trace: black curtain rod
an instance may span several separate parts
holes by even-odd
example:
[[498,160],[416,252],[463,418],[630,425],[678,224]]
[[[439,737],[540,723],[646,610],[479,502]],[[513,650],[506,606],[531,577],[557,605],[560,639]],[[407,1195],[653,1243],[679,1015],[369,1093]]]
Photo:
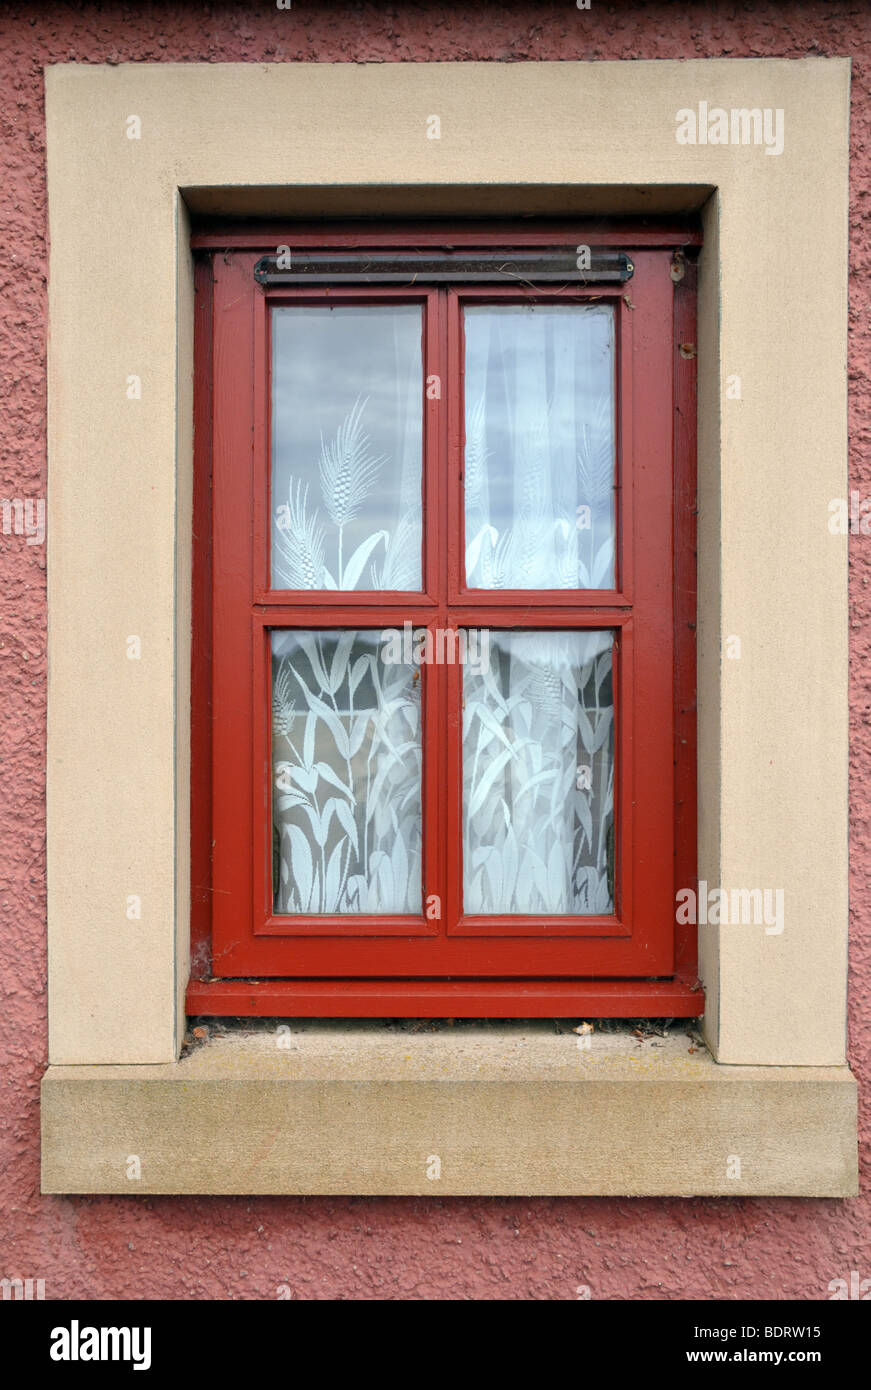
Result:
[[626,252],[595,250],[586,246],[544,251],[514,250],[439,252],[317,252],[279,248],[278,253],[260,258],[254,268],[255,279],[264,286],[340,283],[392,283],[403,284],[448,282],[539,283],[562,281],[571,283],[624,282],[631,278],[635,267]]

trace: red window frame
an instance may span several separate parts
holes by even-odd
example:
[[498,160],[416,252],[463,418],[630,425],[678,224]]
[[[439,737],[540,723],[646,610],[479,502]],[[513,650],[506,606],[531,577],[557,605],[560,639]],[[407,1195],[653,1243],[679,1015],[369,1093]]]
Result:
[[[589,227],[451,228],[451,247],[578,245],[626,247],[635,269],[629,283],[538,287],[519,285],[261,287],[252,273],[259,256],[284,243],[302,249],[436,247],[446,244],[445,231],[432,227],[197,232],[195,356],[194,627],[192,670],[192,968],[186,1001],[189,1013],[288,1016],[699,1016],[704,1006],[696,975],[695,931],[675,925],[674,892],[695,883],[695,370],[694,262],[683,253],[701,239],[688,227]],[[271,912],[269,628],[400,628],[407,619],[419,626],[613,630],[617,769],[615,910],[606,917],[467,917],[462,912],[461,668],[421,666],[423,716],[424,894],[440,897],[443,916],[288,918]],[[424,571],[422,593],[290,593],[269,587],[269,308],[288,302],[417,302],[423,306],[423,378],[440,377],[441,399],[424,399]],[[617,588],[601,591],[470,591],[464,587],[463,497],[462,306],[470,302],[562,302],[613,303],[617,333]]]

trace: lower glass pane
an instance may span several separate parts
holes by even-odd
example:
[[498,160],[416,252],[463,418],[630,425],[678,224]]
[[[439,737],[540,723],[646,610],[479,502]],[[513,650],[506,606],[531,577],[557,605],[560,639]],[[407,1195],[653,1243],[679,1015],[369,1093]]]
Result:
[[422,907],[421,820],[421,712],[419,670],[412,664],[391,661],[381,633],[371,631],[278,631],[271,633],[273,720],[272,759],[273,817],[273,907],[276,914],[375,913],[421,913]]
[[611,632],[489,631],[488,662],[464,667],[463,749],[464,911],[468,914],[592,915],[610,913],[614,905],[614,722]]

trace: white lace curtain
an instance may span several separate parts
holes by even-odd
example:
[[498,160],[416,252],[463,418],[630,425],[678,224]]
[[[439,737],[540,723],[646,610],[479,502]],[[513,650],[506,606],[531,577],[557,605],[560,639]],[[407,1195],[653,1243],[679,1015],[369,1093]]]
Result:
[[423,375],[420,307],[415,305],[370,306],[284,307],[273,310],[272,505],[272,573],[274,586],[291,590],[309,589],[352,590],[381,589],[420,590],[422,535],[422,421]]
[[536,305],[468,306],[465,315],[465,492],[466,568],[469,587],[534,589],[609,588],[614,585],[614,394],[613,315],[606,307]]

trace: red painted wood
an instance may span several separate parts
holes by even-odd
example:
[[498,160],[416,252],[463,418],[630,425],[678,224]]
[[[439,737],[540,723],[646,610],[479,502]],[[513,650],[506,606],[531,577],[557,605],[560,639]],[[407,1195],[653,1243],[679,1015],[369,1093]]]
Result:
[[[674,894],[676,865],[695,864],[695,841],[675,857],[673,789],[688,792],[687,755],[694,711],[688,707],[675,723],[674,623],[695,571],[681,517],[674,514],[673,433],[673,293],[668,252],[642,249],[642,238],[631,244],[637,272],[626,287],[598,287],[572,299],[611,300],[618,309],[618,589],[597,594],[464,591],[460,312],[467,298],[566,300],[564,290],[532,291],[525,286],[421,290],[372,287],[263,291],[252,278],[258,242],[214,258],[213,435],[214,654],[211,771],[214,861],[210,892],[199,890],[198,942],[202,943],[205,900],[212,900],[212,977],[300,977],[314,1012],[329,1013],[327,976],[359,1012],[398,1012],[405,987],[414,993],[414,1012],[444,1011],[444,989],[420,990],[412,981],[443,975],[492,1017],[487,992],[499,976],[498,1013],[522,1013],[535,976],[553,982],[557,992],[542,1013],[586,997],[583,976],[614,977],[597,999],[617,1016],[622,976],[628,1017],[653,1009],[649,976],[670,976],[675,968]],[[424,896],[438,894],[443,916],[290,918],[271,915],[269,627],[399,627],[408,619],[417,625],[549,628],[609,627],[615,630],[617,900],[614,915],[596,918],[463,917],[461,906],[461,668],[423,666],[424,756]],[[425,377],[439,376],[443,399],[425,402],[425,594],[294,594],[269,589],[269,304],[302,300],[418,300],[425,305]],[[195,755],[193,826],[208,820],[207,797],[196,792],[208,780],[201,719]],[[690,1014],[701,1011],[692,984],[692,942],[681,939],[681,978]],[[243,991],[265,989],[300,1011],[300,987],[244,984]],[[676,683],[687,703],[694,674],[685,661]],[[692,423],[676,439],[684,456],[694,454]],[[202,980],[192,985],[188,1007],[199,1009],[202,990],[216,987]],[[691,465],[684,457],[676,471],[685,489]],[[684,583],[675,598],[673,565],[679,564]],[[208,377],[208,355],[198,354],[199,371]],[[203,698],[202,659],[194,696]],[[543,244],[547,234],[538,231],[527,244]],[[444,235],[429,229],[430,245]]]
[[212,276],[211,263],[200,257],[195,264],[195,311],[194,368],[196,387],[194,398],[194,468],[192,510],[193,525],[191,689],[191,758],[192,778],[191,801],[191,979],[208,978],[211,965],[212,915],[211,864],[212,809],[210,776],[212,729],[211,675],[212,671],[211,634],[212,600],[211,549],[212,398]]
[[238,221],[214,224],[211,220],[208,230],[195,230],[191,238],[191,247],[219,252],[231,249],[273,253],[278,245],[305,248],[350,249],[361,245],[369,248],[460,247],[575,245],[582,244],[605,248],[676,247],[701,246],[703,237],[699,226],[683,222],[651,219],[647,225],[633,219],[576,218],[536,219],[533,227],[526,221],[492,223],[468,221],[461,228],[452,223],[447,231],[431,221],[414,222],[362,221],[333,224],[328,232],[317,222],[295,224],[291,232],[285,223],[260,223],[255,230],[240,230]]
[[[630,716],[622,726],[632,741],[632,829],[623,842],[625,852],[631,845],[633,898],[631,920],[651,963],[645,974],[670,974],[674,967],[674,913],[673,880],[674,830],[672,797],[674,752],[673,721],[674,682],[673,581],[673,523],[672,340],[673,290],[666,252],[641,251],[634,255],[636,274],[627,290],[626,307],[632,318],[633,381],[632,385],[631,458],[623,448],[623,492],[632,491],[633,529],[631,537],[633,606],[632,634],[634,671]],[[630,543],[629,535],[624,534],[624,547]]]
[[[696,563],[697,473],[696,448],[697,394],[696,355],[682,355],[680,345],[697,344],[697,263],[689,258],[684,261],[684,277],[675,285],[675,327],[672,357],[675,377],[675,548],[674,620],[675,644],[675,893],[686,887],[698,891],[697,862],[697,715],[696,691],[697,569]],[[697,969],[697,935],[695,926],[675,924],[675,959],[677,971],[694,977]]]
[[251,776],[253,753],[252,730],[252,654],[250,608],[253,585],[252,522],[254,315],[250,258],[223,256],[214,260],[214,406],[212,514],[213,564],[213,742],[212,746],[213,862],[212,884],[213,914],[213,973],[224,973],[224,963],[251,934],[253,923],[251,832],[252,821]]
[[555,981],[551,980],[512,981],[354,980],[231,980],[191,984],[186,1001],[189,1015],[281,1017],[358,1017],[535,1018],[539,1017],[634,1018],[642,1017],[695,1018],[704,1012],[704,994],[693,979],[668,981],[638,980]]

